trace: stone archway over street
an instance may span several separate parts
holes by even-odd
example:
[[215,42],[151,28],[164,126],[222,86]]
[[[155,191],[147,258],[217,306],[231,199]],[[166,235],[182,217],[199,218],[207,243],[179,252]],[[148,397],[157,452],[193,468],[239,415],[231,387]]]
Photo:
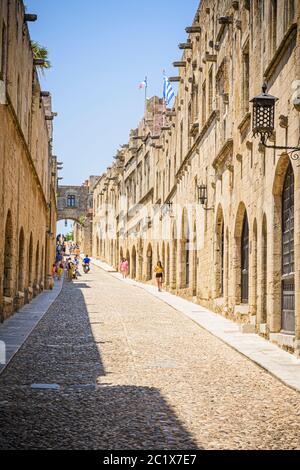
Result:
[[93,205],[93,198],[91,190],[91,184],[84,184],[81,186],[58,186],[57,209],[57,220],[72,220],[81,227],[84,232],[84,246],[82,246],[82,251],[89,253],[91,252],[92,240],[92,227]]

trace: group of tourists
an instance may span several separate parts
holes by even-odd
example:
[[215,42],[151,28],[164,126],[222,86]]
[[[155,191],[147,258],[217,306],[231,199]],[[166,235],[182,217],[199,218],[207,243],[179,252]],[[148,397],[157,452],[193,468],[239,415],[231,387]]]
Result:
[[80,247],[77,243],[71,242],[69,245],[69,251],[70,255],[72,255],[79,256],[80,254]]
[[[52,276],[53,280],[61,280],[64,271],[66,271],[68,280],[76,280],[80,275],[79,270],[80,260],[80,256],[81,252],[79,244],[72,242],[66,242],[64,235],[58,235],[56,239],[56,250],[55,261],[52,267]],[[85,273],[90,272],[90,258],[86,255],[83,261],[83,268]]]
[[[164,275],[164,269],[162,265],[161,261],[158,261],[156,266],[154,270],[155,277],[157,288],[158,286],[158,291],[160,292],[162,291],[162,287]],[[121,273],[122,273],[123,279],[127,278],[129,274],[129,263],[127,259],[122,257],[119,268]]]
[[[65,269],[67,272],[69,281],[78,279],[80,275],[79,268],[80,261],[80,257],[77,253],[73,258],[70,256],[67,258],[62,260],[58,263],[55,262],[52,267],[52,274],[53,280],[60,280]],[[90,271],[90,263],[91,261],[87,254],[83,260],[83,269],[86,274]]]

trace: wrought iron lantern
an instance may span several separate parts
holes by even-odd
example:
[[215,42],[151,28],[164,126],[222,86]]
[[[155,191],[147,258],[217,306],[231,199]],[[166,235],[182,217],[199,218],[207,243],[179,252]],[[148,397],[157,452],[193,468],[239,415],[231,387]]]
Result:
[[208,200],[207,189],[207,185],[202,184],[199,186],[197,186],[198,192],[198,199],[199,203],[203,206],[204,210],[208,211],[213,210],[214,210],[214,207],[208,208],[206,207]]
[[274,122],[275,120],[275,105],[278,98],[267,93],[267,86],[264,82],[262,89],[262,93],[254,98],[249,102],[253,103],[253,119],[252,123],[253,129],[253,137],[260,136],[260,140],[262,145],[267,148],[277,149],[282,150],[290,150],[290,155],[292,159],[296,160],[300,157],[293,153],[300,150],[300,147],[291,147],[285,146],[267,145],[266,143],[269,138],[273,135],[275,128]]
[[275,103],[279,99],[267,93],[267,86],[265,83],[262,88],[262,93],[251,100],[253,104],[253,134],[255,138],[258,134],[259,135],[263,144],[273,135],[274,128]]
[[170,201],[166,204],[167,206],[167,211],[170,216],[172,216],[173,212],[173,202],[170,202]]
[[203,184],[202,183],[199,187],[198,185],[198,199],[200,204],[204,206],[207,202],[207,186]]
[[171,218],[173,215],[173,203],[169,201],[161,206],[160,210],[161,214],[160,216],[160,220],[162,220],[165,215],[168,214]]

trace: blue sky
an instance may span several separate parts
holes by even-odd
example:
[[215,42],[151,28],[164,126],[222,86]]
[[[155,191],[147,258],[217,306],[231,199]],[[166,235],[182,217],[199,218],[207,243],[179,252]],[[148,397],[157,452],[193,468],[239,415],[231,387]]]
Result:
[[30,24],[31,38],[48,48],[53,68],[41,79],[44,90],[52,91],[54,111],[59,112],[55,122],[54,150],[59,159],[64,162],[63,184],[80,184],[91,174],[101,174],[109,165],[119,145],[127,142],[130,129],[136,127],[143,114],[144,104],[144,93],[137,87],[147,74],[149,83],[149,95],[162,94],[162,72],[164,68],[170,76],[176,72],[171,63],[181,57],[181,52],[178,48],[178,44],[186,39],[185,27],[191,24],[200,0],[85,0],[25,0],[27,11],[38,15],[38,22]]

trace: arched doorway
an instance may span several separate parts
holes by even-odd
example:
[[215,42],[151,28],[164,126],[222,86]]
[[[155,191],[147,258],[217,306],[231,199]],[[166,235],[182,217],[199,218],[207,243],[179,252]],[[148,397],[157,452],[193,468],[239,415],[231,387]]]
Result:
[[131,277],[134,279],[136,279],[136,259],[137,261],[136,249],[134,245],[132,249],[132,253],[131,270]]
[[197,295],[197,289],[198,269],[198,256],[197,231],[197,227],[196,222],[194,222],[193,229],[193,263],[192,272],[193,276],[192,287],[192,295],[195,296]]
[[247,214],[245,206],[241,201],[238,208],[235,226],[235,252],[233,262],[234,262],[235,288],[235,303],[238,304],[243,303],[248,304],[249,300],[249,227]]
[[181,250],[180,257],[181,259],[181,288],[188,288],[190,285],[190,232],[187,212],[185,208],[182,215],[181,244],[180,242]]
[[165,269],[165,273],[166,285],[169,286],[170,284],[170,246],[168,242],[167,247],[166,264]]
[[217,213],[215,233],[215,241],[216,239],[215,248],[215,294],[216,298],[224,296],[224,278],[225,256],[224,258],[225,250],[225,245],[224,241],[225,235],[225,229],[224,224],[223,211],[221,206],[219,206]]
[[223,281],[224,287],[224,297],[226,305],[228,302],[228,296],[229,276],[229,231],[228,226],[226,230],[225,242],[225,246],[224,253],[225,251],[224,258],[224,283]]
[[282,307],[281,326],[283,331],[290,332],[295,332],[295,307],[294,258],[294,174],[292,166],[290,162],[286,171],[282,194],[282,279]]
[[153,255],[152,248],[151,244],[149,244],[147,250],[147,281],[152,280],[153,274]]
[[40,284],[42,290],[44,287],[44,283],[45,267],[44,249],[44,246],[42,246],[41,263],[41,267]]
[[177,231],[176,224],[174,224],[172,232],[172,254],[170,266],[170,286],[172,289],[176,289],[177,285],[177,252],[178,248],[177,247],[178,243],[177,236]]
[[99,235],[97,235],[96,240],[96,257],[99,258],[100,254],[100,246]]
[[241,242],[241,302],[247,304],[249,301],[249,228],[248,219],[246,213],[245,213],[244,217],[242,233]]
[[33,237],[31,232],[28,252],[28,283],[29,287],[32,287],[33,269]]
[[162,264],[165,270],[166,255],[165,250],[165,242],[163,242],[162,247],[162,257],[161,262],[162,260]]
[[36,249],[35,262],[35,277],[34,282],[35,286],[37,286],[39,282],[39,272],[40,268],[39,259],[39,241],[38,241]]
[[137,278],[140,280],[144,279],[143,278],[143,264],[144,260],[143,255],[143,242],[141,238],[138,243],[138,251],[137,255],[138,259],[138,269]]
[[19,240],[18,261],[18,285],[17,289],[19,293],[20,292],[23,293],[24,289],[24,279],[25,259],[25,241],[24,232],[23,228],[21,228],[19,236]]
[[185,244],[185,286],[188,288],[190,285],[190,234],[189,227],[188,225],[187,230]]
[[267,242],[268,244],[267,231],[267,223],[265,214],[264,214],[262,226],[262,245],[261,249],[262,269],[262,274],[261,279],[262,277],[261,288],[261,317],[260,319],[261,323],[266,323],[267,319],[267,265],[268,249]]
[[11,213],[12,212],[8,211],[5,228],[5,235],[4,258],[4,268],[3,289],[3,296],[9,298],[13,297],[13,226]]
[[113,240],[111,240],[110,247],[110,265],[113,266],[114,266],[114,244]]
[[257,259],[257,236],[258,232],[257,227],[257,221],[255,217],[253,224],[252,237],[251,263],[251,280],[250,307],[251,314],[254,315],[257,313],[257,305],[258,291],[257,287],[258,283],[257,280],[258,276]]
[[131,273],[131,264],[130,253],[128,249],[127,248],[126,254],[126,258],[128,262],[128,273]]

